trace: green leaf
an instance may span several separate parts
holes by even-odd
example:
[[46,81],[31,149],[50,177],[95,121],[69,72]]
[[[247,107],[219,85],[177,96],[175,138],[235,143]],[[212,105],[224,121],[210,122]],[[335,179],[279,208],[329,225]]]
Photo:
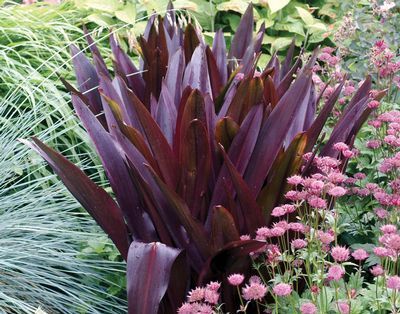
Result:
[[308,25],[307,28],[308,29],[310,33],[322,32],[326,32],[327,30],[326,26],[322,23],[318,22],[311,25]]
[[234,1],[229,1],[221,3],[222,4],[217,5],[217,10],[220,11],[229,11],[229,10],[237,12],[241,14],[244,14],[248,6],[248,2],[243,0],[232,0]]
[[115,16],[120,20],[129,24],[135,24],[136,18],[136,9],[134,5],[135,4],[129,3],[125,5],[122,10],[115,11]]
[[95,23],[100,26],[107,27],[111,27],[109,26],[114,25],[114,23],[113,19],[102,14],[99,14],[96,13],[92,14],[87,17],[88,21]]
[[267,2],[271,11],[271,13],[274,13],[279,11],[284,8],[287,4],[289,4],[291,0],[267,0]]
[[275,21],[272,19],[264,18],[262,18],[258,20],[256,24],[256,29],[259,29],[260,28],[262,23],[264,23],[266,29],[267,29],[274,25]]
[[311,25],[315,23],[314,17],[313,17],[311,13],[304,9],[300,7],[296,7],[298,13],[303,21],[306,25]]
[[277,38],[272,44],[272,49],[276,51],[278,51],[284,48],[285,48],[291,44],[292,40],[292,38],[286,37],[279,37],[281,38]]
[[293,23],[282,23],[276,24],[275,29],[280,30],[282,30],[297,34],[302,35],[300,36],[305,36],[304,28],[302,23],[299,21],[297,21]]
[[92,9],[110,13],[114,14],[114,12],[118,10],[120,8],[121,4],[118,0],[83,0],[85,1],[80,0],[76,0],[75,2],[77,6]]

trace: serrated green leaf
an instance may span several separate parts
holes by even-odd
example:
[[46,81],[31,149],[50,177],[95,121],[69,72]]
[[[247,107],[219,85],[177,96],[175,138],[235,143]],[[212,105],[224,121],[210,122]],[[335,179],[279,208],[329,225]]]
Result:
[[271,13],[274,13],[279,11],[284,8],[287,4],[289,4],[291,0],[267,0],[268,5],[271,11]]
[[300,16],[300,17],[306,25],[311,25],[315,23],[314,17],[313,17],[311,13],[306,10],[302,8],[297,6],[296,8],[298,13]]

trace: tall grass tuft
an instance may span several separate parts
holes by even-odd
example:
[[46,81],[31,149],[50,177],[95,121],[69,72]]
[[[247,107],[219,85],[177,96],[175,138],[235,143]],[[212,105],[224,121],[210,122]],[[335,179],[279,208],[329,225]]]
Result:
[[68,46],[71,42],[79,43],[84,40],[80,24],[86,12],[77,11],[72,4],[67,2],[59,6],[22,6],[6,1],[0,8],[0,313],[33,313],[39,306],[49,313],[126,313],[126,303],[113,293],[125,290],[116,283],[119,273],[123,279],[124,264],[91,253],[85,249],[94,238],[99,246],[108,245],[107,239],[99,237],[99,230],[88,216],[81,211],[79,205],[57,181],[38,158],[16,140],[35,135],[57,147],[87,170],[96,181],[101,182],[104,176],[82,129],[77,123],[67,99],[69,98],[60,85],[57,73],[66,76],[70,71],[70,56]]

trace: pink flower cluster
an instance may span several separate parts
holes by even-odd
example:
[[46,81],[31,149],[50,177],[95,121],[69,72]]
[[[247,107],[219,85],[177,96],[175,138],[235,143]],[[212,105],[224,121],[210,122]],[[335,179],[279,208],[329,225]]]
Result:
[[372,64],[375,68],[380,78],[385,78],[392,77],[399,71],[400,67],[400,62],[395,62],[395,55],[390,49],[384,40],[378,40],[375,44],[371,49],[370,56],[370,60]]
[[216,282],[211,282],[205,287],[197,287],[189,292],[187,299],[187,302],[182,305],[178,310],[178,314],[188,314],[197,313],[206,314],[210,314],[214,313],[213,310],[214,306],[218,304],[218,302],[220,295],[218,291],[220,287],[220,283]]

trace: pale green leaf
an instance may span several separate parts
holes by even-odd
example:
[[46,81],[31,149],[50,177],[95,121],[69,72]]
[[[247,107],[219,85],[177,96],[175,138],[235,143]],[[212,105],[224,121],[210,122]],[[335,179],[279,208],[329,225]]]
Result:
[[303,21],[306,25],[311,25],[315,23],[314,17],[313,17],[311,13],[304,9],[300,7],[296,7],[298,13]]
[[289,4],[291,0],[267,0],[267,2],[271,11],[271,13],[274,13],[279,11],[284,8],[287,4]]
[[130,3],[129,3],[125,5],[122,10],[115,11],[115,16],[120,20],[129,24],[135,24],[136,20],[136,9],[134,4]]
[[289,46],[291,44],[292,40],[292,38],[286,37],[279,37],[281,38],[277,38],[272,44],[272,49],[276,51],[278,51]]
[[88,21],[95,23],[100,26],[107,27],[109,27],[115,24],[115,23],[112,18],[106,16],[102,14],[99,14],[96,13],[92,14],[87,17]]
[[261,18],[263,19],[259,19],[256,24],[256,29],[258,30],[261,26],[262,23],[266,24],[265,25],[266,30],[267,29],[274,25],[275,21],[271,19]]
[[326,32],[327,30],[327,26],[322,23],[318,22],[314,24],[308,26],[308,28],[311,33],[316,32]]
[[230,1],[224,2],[218,5],[217,6],[217,10],[220,11],[229,11],[229,10],[237,12],[243,14],[246,10],[249,4],[248,5],[248,1],[242,0],[234,0]]
[[302,35],[300,36],[305,36],[304,28],[302,23],[299,21],[297,21],[293,23],[280,23],[275,25],[275,29],[278,30],[282,30],[297,34]]
[[179,9],[184,9],[192,11],[196,11],[195,12],[199,10],[199,8],[198,4],[193,1],[179,0],[173,2],[174,8]]
[[114,12],[118,10],[121,6],[121,3],[117,0],[76,0],[75,3],[76,3],[81,7],[85,7],[85,8],[97,10],[114,14]]

